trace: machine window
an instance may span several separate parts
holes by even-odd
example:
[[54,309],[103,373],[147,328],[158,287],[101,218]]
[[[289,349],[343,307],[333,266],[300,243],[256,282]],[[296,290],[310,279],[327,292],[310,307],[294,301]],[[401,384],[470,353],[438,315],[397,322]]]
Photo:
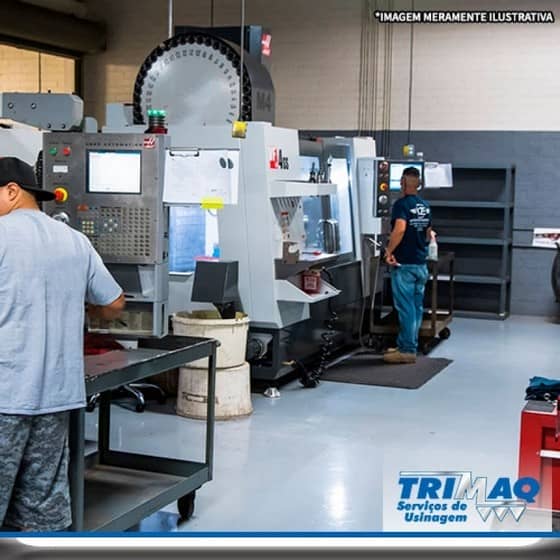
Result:
[[217,216],[197,206],[171,206],[169,214],[169,273],[194,273],[197,257],[219,257],[219,243]]
[[93,193],[126,194],[141,194],[141,152],[137,151],[96,151],[90,150],[88,153],[88,192]]
[[[336,252],[349,253],[353,252],[353,238],[348,164],[345,158],[333,158],[331,179],[338,187],[336,196],[322,197],[306,197],[302,199],[304,214],[304,222],[306,237],[306,245],[305,249],[310,251],[326,249],[324,242],[324,231],[322,225],[326,220],[334,221],[339,229],[340,245]],[[320,158],[313,156],[300,156],[300,180],[307,181],[313,168],[317,172],[320,168]]]

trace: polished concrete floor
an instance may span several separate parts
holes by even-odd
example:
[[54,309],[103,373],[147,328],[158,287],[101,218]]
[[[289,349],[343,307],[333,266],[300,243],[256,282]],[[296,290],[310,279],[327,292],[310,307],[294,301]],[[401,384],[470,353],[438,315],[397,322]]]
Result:
[[[216,423],[214,480],[198,490],[194,518],[178,527],[182,531],[372,531],[395,528],[383,513],[384,504],[391,500],[399,470],[470,470],[482,476],[516,476],[520,412],[524,404],[524,390],[533,375],[560,378],[560,326],[541,318],[513,317],[504,322],[456,319],[451,326],[452,336],[431,353],[454,360],[452,364],[418,391],[324,382],[314,390],[303,389],[295,382],[283,388],[277,401],[253,394],[254,413],[250,418]],[[112,446],[124,450],[199,460],[203,457],[204,422],[149,411],[140,414],[113,406]],[[173,527],[175,507],[172,503],[151,529]],[[96,413],[87,415],[87,436],[95,437]]]

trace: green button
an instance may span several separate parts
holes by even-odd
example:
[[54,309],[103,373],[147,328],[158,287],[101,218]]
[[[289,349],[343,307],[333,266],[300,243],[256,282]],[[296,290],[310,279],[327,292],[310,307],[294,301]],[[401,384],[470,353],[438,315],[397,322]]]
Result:
[[56,147],[51,147],[49,150],[50,155],[55,156],[56,156],[58,151]]

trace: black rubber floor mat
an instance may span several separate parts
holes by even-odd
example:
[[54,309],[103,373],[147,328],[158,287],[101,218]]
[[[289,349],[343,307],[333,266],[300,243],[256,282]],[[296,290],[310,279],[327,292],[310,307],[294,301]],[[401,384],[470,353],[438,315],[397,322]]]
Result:
[[432,358],[418,355],[416,364],[388,364],[383,361],[383,357],[371,354],[356,354],[343,361],[336,364],[326,370],[321,379],[325,381],[409,389],[418,389],[447,367],[453,361],[445,358]]

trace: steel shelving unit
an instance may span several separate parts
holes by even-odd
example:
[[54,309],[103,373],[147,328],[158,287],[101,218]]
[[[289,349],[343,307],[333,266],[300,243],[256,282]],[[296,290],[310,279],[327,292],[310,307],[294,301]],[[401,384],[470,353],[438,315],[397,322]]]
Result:
[[[455,316],[505,319],[509,314],[513,225],[515,165],[467,164],[453,163],[454,187],[449,189],[425,189],[422,194],[433,208],[433,226],[437,233],[440,250],[455,252]],[[445,284],[446,278],[442,275],[440,282]]]

